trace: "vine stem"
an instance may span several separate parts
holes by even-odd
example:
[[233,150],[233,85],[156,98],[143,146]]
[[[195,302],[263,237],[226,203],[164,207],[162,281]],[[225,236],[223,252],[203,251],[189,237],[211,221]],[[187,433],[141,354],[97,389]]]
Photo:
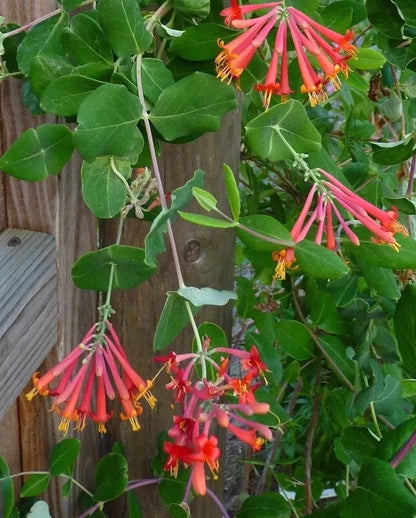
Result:
[[[142,113],[152,161],[153,170],[156,180],[162,211],[168,211],[163,183],[157,159],[155,146],[151,127],[145,101],[141,77],[141,72],[142,54],[136,55],[136,74],[138,94],[139,100],[142,106],[143,112]],[[173,257],[175,270],[178,281],[179,288],[186,288],[180,264],[178,251],[171,223],[168,219],[166,223],[168,232],[168,236]],[[188,301],[184,301],[187,310],[194,334],[197,347],[201,357],[201,365],[206,378],[206,368],[203,348],[195,319]]]
[[310,514],[313,509],[312,484],[312,452],[314,435],[319,415],[319,408],[321,397],[318,392],[321,381],[321,365],[319,364],[316,369],[315,392],[311,420],[307,435],[305,447],[305,510],[306,514]]
[[[2,35],[3,40],[7,38],[15,35],[30,29],[48,19],[65,11],[64,7],[61,7],[42,16],[24,25]],[[87,5],[94,4],[94,0],[86,0],[81,3],[79,7],[82,7]]]
[[331,358],[325,349],[321,344],[313,331],[309,327],[301,309],[295,293],[294,284],[292,279],[292,297],[294,305],[296,312],[301,320],[305,325],[307,331],[313,340],[315,344],[321,353],[325,358],[331,366],[338,376],[348,388],[350,390],[355,393],[355,388],[353,384],[347,378],[342,371]]
[[207,487],[206,491],[207,493],[218,507],[223,516],[223,518],[230,518],[230,516],[224,506],[220,499],[217,496],[211,489]]
[[416,431],[414,431],[404,444],[396,453],[392,458],[390,461],[390,466],[391,464],[392,468],[396,468],[410,452],[416,444]]

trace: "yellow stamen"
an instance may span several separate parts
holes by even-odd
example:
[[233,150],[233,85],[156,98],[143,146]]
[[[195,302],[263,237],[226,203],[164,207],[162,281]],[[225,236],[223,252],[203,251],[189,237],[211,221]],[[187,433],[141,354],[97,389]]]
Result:
[[62,417],[61,421],[58,427],[58,431],[60,431],[64,433],[64,435],[67,435],[68,429],[69,429],[70,419],[66,417]]

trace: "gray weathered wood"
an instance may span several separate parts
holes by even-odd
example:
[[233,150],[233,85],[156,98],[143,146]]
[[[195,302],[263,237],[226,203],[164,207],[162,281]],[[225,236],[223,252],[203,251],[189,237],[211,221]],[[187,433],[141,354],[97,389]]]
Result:
[[7,229],[0,234],[0,293],[1,307],[0,330],[0,419],[4,416],[32,375],[33,369],[40,365],[57,341],[56,280],[55,239],[48,234],[24,230]]

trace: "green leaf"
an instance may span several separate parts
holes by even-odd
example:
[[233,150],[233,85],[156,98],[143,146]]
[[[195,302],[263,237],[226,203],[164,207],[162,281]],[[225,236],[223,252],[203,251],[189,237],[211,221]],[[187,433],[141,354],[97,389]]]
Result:
[[315,278],[328,279],[336,279],[347,273],[350,270],[343,260],[335,253],[322,246],[316,244],[310,241],[304,240],[294,246],[296,261],[305,273]]
[[71,20],[71,27],[63,30],[61,39],[63,47],[71,59],[80,64],[93,63],[101,63],[112,66],[113,62],[113,58],[111,50],[105,35],[99,24],[90,16],[83,13],[74,16]]
[[[74,134],[74,143],[85,160],[90,161],[101,155],[113,155],[121,157],[132,153],[139,154],[143,146],[143,138],[137,127],[138,122],[142,115],[142,108],[137,97],[129,92],[124,85],[104,84],[88,96],[82,103],[78,112],[78,125]],[[107,107],[104,111],[103,106]]]
[[[184,503],[178,504],[180,503],[171,503],[168,508],[169,512],[169,516],[172,518],[191,518],[191,515],[188,506],[188,504]],[[185,505],[188,508],[184,508]]]
[[231,168],[227,165],[223,163],[223,167],[227,197],[233,219],[237,222],[240,214],[240,206],[241,204],[239,191],[235,176]]
[[225,44],[234,39],[237,33],[233,30],[228,29],[222,25],[211,23],[206,23],[198,25],[192,25],[187,27],[183,35],[179,38],[174,39],[171,43],[170,50],[175,54],[183,59],[193,61],[199,61],[212,60],[216,55],[220,53],[221,49],[218,44],[218,40],[224,42]]
[[26,516],[26,518],[52,518],[50,513],[48,504],[45,501],[41,500],[37,500],[31,507],[29,512]]
[[386,207],[388,209],[396,208],[399,212],[408,215],[416,215],[416,208],[413,202],[407,198],[401,197],[393,197],[383,196],[383,203]]
[[119,57],[126,57],[131,55],[140,54],[148,49],[152,42],[152,36],[146,29],[140,10],[139,3],[137,0],[100,0],[98,7],[99,20],[102,27],[110,42],[111,47]]
[[53,124],[42,124],[36,129],[32,128],[23,132],[0,159],[0,167],[5,173],[20,179],[31,181],[36,181],[45,179],[49,175],[54,175],[59,173],[65,164],[71,157],[74,149],[72,142],[72,133],[66,126]]
[[253,250],[261,252],[272,252],[284,246],[269,241],[271,240],[280,240],[286,242],[288,247],[292,245],[292,238],[289,231],[278,221],[272,217],[267,215],[252,215],[240,218],[239,223],[245,227],[265,237],[265,240],[249,233],[244,230],[244,228],[237,227],[236,231],[239,238],[245,245]]
[[58,78],[58,77],[70,74],[74,66],[68,61],[66,57],[46,54],[42,54],[33,58],[30,75],[30,81],[34,92],[39,99],[41,99],[45,89],[53,80]]
[[321,14],[322,18],[324,22],[325,26],[329,27],[336,32],[343,33],[352,26],[353,11],[354,7],[349,2],[343,1],[337,1],[333,3],[326,6],[323,10]]
[[401,38],[403,34],[404,21],[396,5],[391,0],[366,0],[366,7],[368,19],[373,26],[381,33],[385,36],[396,40]]
[[300,361],[308,359],[314,356],[314,343],[305,325],[300,322],[293,320],[282,320],[276,324],[276,333],[279,347],[286,353],[293,358]]
[[21,490],[20,495],[22,497],[27,497],[36,496],[44,492],[48,487],[50,478],[50,474],[33,474],[25,481]]
[[[328,356],[339,370],[351,381],[353,381],[355,376],[355,366],[353,361],[347,356],[346,347],[339,339],[335,336],[328,335],[319,337],[319,341],[322,347]],[[333,369],[333,365],[329,362],[328,366]]]
[[8,518],[11,514],[13,510],[14,502],[14,488],[12,479],[10,477],[10,473],[9,468],[7,464],[4,459],[0,455],[0,478],[4,479],[0,483],[0,515],[4,518]]
[[97,464],[94,477],[96,488],[94,492],[94,498],[99,501],[104,502],[115,499],[123,493],[127,485],[128,480],[127,467],[127,461],[123,455],[116,453],[109,453],[100,460]]
[[400,163],[406,161],[413,155],[414,141],[413,137],[401,141],[392,143],[378,143],[372,144],[373,152],[373,159],[375,163],[383,165],[388,165]]
[[92,163],[84,162],[81,169],[82,187],[82,192],[84,200],[90,210],[99,218],[110,218],[118,214],[126,202],[126,188],[124,183],[114,172],[111,165],[112,159],[114,162],[114,166],[125,179],[129,179],[131,175],[131,167],[129,161],[106,156],[97,158]]
[[415,516],[416,510],[416,498],[409,493],[404,487],[401,481],[389,464],[375,458],[368,459],[361,469],[358,478],[357,489],[351,492],[347,499],[344,501],[340,513],[342,518],[391,518],[399,518]]
[[[189,322],[189,315],[185,304],[185,300],[175,292],[167,292],[167,298],[158,322],[155,332],[153,342],[153,350],[161,350],[171,343],[171,342]],[[199,309],[191,305],[190,304],[193,315],[197,313]]]
[[349,59],[348,63],[352,68],[360,70],[373,70],[378,69],[383,66],[386,61],[386,57],[378,51],[374,49],[360,47],[357,51],[357,56]]
[[174,83],[173,75],[160,59],[148,58],[144,58],[142,61],[142,84],[145,97],[151,101],[149,102],[155,103],[158,99],[162,91]]
[[396,306],[394,317],[394,327],[399,349],[402,359],[403,368],[413,376],[416,376],[416,285],[412,284],[408,284],[404,290]]
[[271,108],[249,122],[246,126],[246,134],[249,148],[261,158],[276,161],[295,158],[294,153],[306,153],[320,150],[321,144],[321,136],[310,120],[303,105],[299,101],[291,100],[288,102],[276,105]]
[[401,397],[404,398],[408,398],[416,395],[416,379],[402,379],[404,380],[400,380],[401,386]]
[[278,493],[267,492],[260,495],[249,496],[243,503],[242,507],[237,513],[236,518],[289,518],[291,515],[291,508],[285,499]]
[[349,462],[354,461],[360,464],[367,459],[371,457],[376,453],[378,446],[378,441],[375,436],[371,433],[367,427],[349,426],[344,429],[340,439],[344,452],[350,460]]
[[53,17],[33,27],[21,43],[17,52],[17,59],[20,70],[27,76],[29,75],[33,61],[37,57],[43,54],[66,55],[61,43],[61,37],[63,29],[68,26],[68,17],[65,12]]
[[202,208],[209,212],[210,211],[216,208],[217,204],[217,200],[212,194],[205,190],[198,187],[193,187],[192,192],[193,196]]
[[393,0],[393,4],[397,5],[407,24],[414,27],[416,26],[416,6],[414,2],[410,2],[407,0]]
[[400,291],[394,274],[391,269],[378,267],[368,263],[360,261],[359,264],[363,275],[369,286],[377,291],[381,295],[394,300],[398,300],[400,297]]
[[128,518],[143,518],[143,515],[140,506],[139,500],[137,496],[134,491],[127,491],[128,507]]
[[356,232],[360,239],[360,246],[357,247],[348,243],[345,244],[348,249],[361,260],[373,265],[391,269],[416,269],[416,241],[409,237],[407,238],[399,234],[394,235],[400,247],[398,252],[389,245],[383,245],[372,242],[368,232],[357,229]]
[[203,19],[207,17],[210,11],[210,0],[173,0],[173,4],[174,12],[179,15],[187,19],[192,20],[194,24],[196,22],[193,20]]
[[222,83],[210,75],[200,72],[195,72],[163,90],[159,98],[150,113],[150,120],[158,132],[168,141],[172,141],[182,138],[195,138],[209,131],[215,131],[219,129],[222,116],[236,107],[235,90],[230,86]]
[[114,264],[113,288],[130,289],[144,282],[154,274],[157,269],[147,265],[144,260],[145,254],[143,249],[136,247],[121,245],[111,245],[111,246],[86,254],[77,260],[74,264],[72,270],[72,276],[75,285],[80,288],[98,291],[107,291],[112,267]]
[[59,77],[48,84],[45,89],[40,100],[40,104],[43,110],[47,112],[62,116],[71,116],[76,115],[82,103],[90,93],[105,83],[102,81],[98,80],[78,74],[71,74]]
[[146,264],[152,266],[156,266],[155,257],[165,250],[163,234],[167,232],[167,228],[166,223],[168,220],[173,221],[177,214],[178,210],[186,205],[192,198],[192,187],[202,187],[204,172],[201,170],[196,170],[192,179],[188,180],[185,185],[173,191],[171,195],[171,206],[166,210],[162,210],[153,222],[150,230],[145,238]]
[[359,281],[357,275],[351,275],[347,274],[333,281],[328,284],[328,288],[332,295],[334,301],[337,307],[344,307],[348,305],[353,300],[357,293]]
[[207,287],[202,288],[190,287],[182,287],[177,290],[178,295],[186,299],[195,306],[200,307],[198,306],[208,305],[223,306],[231,300],[235,300],[237,297],[236,293],[231,291],[225,290],[220,291]]
[[216,228],[231,228],[235,227],[235,223],[224,220],[203,215],[179,211],[178,214],[185,220],[191,223],[207,227]]
[[[376,456],[381,459],[387,462],[391,461],[396,454],[401,450],[416,430],[416,418],[412,418],[401,423],[393,430],[391,430],[383,436],[376,451]],[[416,477],[416,449],[412,448],[398,465],[395,469],[396,473],[405,477],[414,478]]]
[[75,460],[80,450],[80,441],[72,438],[67,438],[59,442],[52,450],[50,458],[50,476],[57,476],[63,474],[72,475]]

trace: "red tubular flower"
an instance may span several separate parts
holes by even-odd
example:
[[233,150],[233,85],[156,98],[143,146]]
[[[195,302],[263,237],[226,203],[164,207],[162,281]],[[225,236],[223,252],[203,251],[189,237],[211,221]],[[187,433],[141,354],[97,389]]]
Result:
[[[359,196],[345,186],[328,172],[318,168],[318,172],[327,179],[319,181],[312,186],[304,205],[291,231],[292,238],[296,244],[306,237],[315,221],[318,225],[314,243],[321,244],[325,233],[326,237],[326,247],[334,251],[337,246],[334,234],[333,223],[334,219],[339,222],[340,227],[354,245],[360,245],[359,239],[342,216],[336,204],[344,209],[369,230],[373,235],[372,240],[377,243],[386,243],[398,251],[399,245],[394,237],[394,233],[400,233],[407,236],[408,232],[404,226],[397,221],[397,209],[386,211],[379,208]],[[285,279],[285,269],[290,268],[295,260],[293,248],[273,252],[272,257],[277,263],[274,278]],[[316,193],[319,188],[316,207],[309,216],[307,217]]]
[[[251,60],[257,48],[263,44],[267,36],[277,23],[277,30],[268,70],[264,83],[257,85],[256,89],[262,92],[264,105],[268,107],[273,94],[281,95],[284,101],[292,91],[289,85],[287,39],[289,32],[293,43],[302,79],[301,92],[308,94],[311,105],[326,101],[327,94],[323,87],[329,82],[335,90],[340,88],[340,81],[337,75],[341,72],[347,77],[349,68],[346,62],[351,55],[355,55],[356,49],[352,43],[353,33],[349,31],[342,35],[320,24],[293,7],[286,7],[280,2],[254,4],[239,6],[236,0],[232,0],[231,7],[225,9],[220,13],[225,19],[225,23],[233,28],[247,30],[226,45],[222,42],[218,43],[223,49],[216,60],[217,76],[223,81],[229,82],[234,79],[238,79]],[[243,19],[244,15],[262,9],[267,9],[266,13],[260,16]],[[308,54],[316,59],[320,67],[317,71],[309,61]]]
[[[34,388],[26,396],[29,401],[38,393],[45,396],[51,393],[55,398],[52,408],[62,416],[58,429],[66,434],[71,421],[76,423],[75,429],[81,431],[85,428],[87,416],[98,423],[98,430],[101,434],[106,432],[105,424],[112,416],[114,412],[107,412],[107,399],[113,400],[116,395],[115,386],[123,408],[121,417],[130,421],[133,431],[139,430],[138,416],[143,411],[138,401],[141,397],[145,398],[152,408],[156,401],[149,389],[154,385],[152,380],[144,381],[134,370],[129,363],[117,335],[109,322],[93,325],[81,343],[60,362],[43,376],[39,377],[37,372],[33,377]],[[91,401],[96,386],[96,398],[95,413],[91,408]],[[51,389],[50,384],[55,380],[59,381],[55,387]],[[65,403],[64,409],[59,407]]]
[[195,454],[193,455],[192,472],[192,486],[197,494],[201,495],[205,495],[206,491],[206,481],[204,465],[206,463],[210,470],[215,481],[218,477],[217,472],[218,472],[219,466],[218,460],[220,456],[220,450],[217,446],[218,440],[216,436],[212,435],[209,437],[202,435],[196,438],[196,443]]

